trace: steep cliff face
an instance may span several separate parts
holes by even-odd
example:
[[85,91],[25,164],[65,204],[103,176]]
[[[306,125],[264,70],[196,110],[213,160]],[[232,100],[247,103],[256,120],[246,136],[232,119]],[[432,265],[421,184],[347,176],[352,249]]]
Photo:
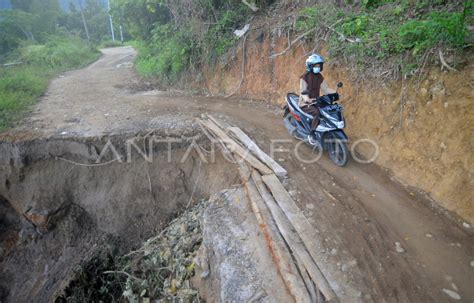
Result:
[[[379,146],[379,153],[375,163],[392,171],[396,178],[409,185],[417,187],[428,193],[434,200],[447,209],[455,212],[474,224],[474,206],[472,200],[474,192],[473,146],[474,120],[474,56],[471,52],[468,58],[469,65],[458,72],[446,72],[434,67],[425,71],[425,77],[393,82],[351,82],[348,69],[333,62],[329,61],[323,73],[330,86],[334,86],[339,81],[344,82],[344,88],[341,90],[347,123],[347,132],[352,142],[366,138],[374,141]],[[280,56],[269,58],[273,54],[284,51],[288,45],[288,40],[276,30],[256,30],[251,32],[243,42],[215,67],[207,67],[204,73],[204,79],[198,84],[214,95],[233,95],[269,102],[275,104],[283,104],[286,93],[292,91],[298,92],[299,78],[304,71],[304,61],[307,53],[313,49],[314,45],[305,44],[292,48]],[[355,150],[368,159],[374,154],[374,148],[368,144],[359,144]],[[320,47],[315,50],[326,56],[325,47]],[[245,59],[242,63],[242,53],[245,53]]]

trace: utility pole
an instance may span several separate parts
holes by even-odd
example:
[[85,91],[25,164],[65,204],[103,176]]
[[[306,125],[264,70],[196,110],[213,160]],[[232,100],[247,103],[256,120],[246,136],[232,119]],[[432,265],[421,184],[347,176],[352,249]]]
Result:
[[84,16],[83,9],[82,0],[79,0],[80,11],[83,24],[86,34],[87,39],[90,43],[90,38],[88,29],[86,21]]
[[112,17],[110,13],[110,0],[107,0],[107,4],[109,17],[110,26],[111,30],[112,40],[115,41],[115,37],[113,25]]

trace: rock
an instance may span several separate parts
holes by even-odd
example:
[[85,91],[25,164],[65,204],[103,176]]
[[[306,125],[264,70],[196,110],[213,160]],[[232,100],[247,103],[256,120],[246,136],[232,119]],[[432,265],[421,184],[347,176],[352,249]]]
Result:
[[443,288],[442,291],[450,297],[455,300],[461,300],[461,296],[456,292],[452,290]]
[[463,227],[467,229],[471,228],[471,225],[469,223],[465,222],[463,223]]
[[337,254],[337,249],[333,248],[330,253],[332,256],[333,254],[333,256]]
[[357,260],[353,259],[355,260],[350,261],[348,264],[349,266],[353,267],[357,265]]
[[442,82],[438,82],[436,83],[430,87],[430,92],[433,98],[433,99],[437,99],[439,100],[443,97],[445,96],[445,90],[444,85]]
[[209,278],[208,277],[210,273],[209,270],[206,270],[204,271],[200,274],[200,277],[203,279]]
[[348,265],[347,264],[343,264],[341,267],[341,271],[344,272],[346,272],[348,268]]
[[474,261],[471,261],[470,264],[471,267],[474,267]]
[[27,218],[29,222],[30,222],[37,228],[42,232],[44,232],[48,231],[48,215],[44,213],[45,214],[35,213],[31,211],[30,211],[23,214],[25,218]]
[[421,96],[426,97],[428,94],[428,90],[425,88],[421,88],[420,91]]
[[426,237],[431,238],[433,237],[433,235],[428,233],[427,232]]
[[[234,191],[229,191],[227,195],[217,194],[212,197],[208,206],[204,212],[202,221],[203,231],[202,247],[207,248],[203,251],[208,255],[201,259],[208,259],[208,267],[208,277],[195,280],[193,284],[205,300],[211,302],[249,302],[254,299],[258,302],[286,302],[292,300],[285,290],[285,286],[278,273],[266,244],[264,236],[260,232],[253,212],[249,207],[245,189],[240,188]],[[204,268],[199,277],[207,275]]]
[[314,204],[312,203],[308,203],[310,204],[306,204],[306,208],[312,210],[315,208]]
[[400,242],[395,242],[395,249],[398,253],[402,253],[405,252],[405,251],[401,245]]
[[455,283],[451,283],[452,288],[456,291],[458,291],[458,288],[456,284]]

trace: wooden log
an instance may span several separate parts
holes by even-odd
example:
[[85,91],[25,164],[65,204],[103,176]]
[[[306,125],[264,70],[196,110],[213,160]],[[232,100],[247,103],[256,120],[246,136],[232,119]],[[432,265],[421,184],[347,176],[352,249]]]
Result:
[[251,140],[249,136],[238,127],[229,127],[228,130],[232,132],[240,141],[243,145],[247,147],[253,154],[265,164],[272,169],[275,174],[279,177],[283,177],[287,175],[287,171],[278,163],[272,158],[260,149],[260,148],[255,142]]
[[293,260],[289,250],[281,236],[264,202],[251,178],[251,174],[247,165],[242,160],[239,164],[239,171],[246,190],[247,195],[249,199],[251,208],[255,215],[261,231],[265,239],[281,277],[291,295],[295,298],[295,302],[313,302],[306,288],[305,282],[299,273]]
[[236,142],[229,137],[219,126],[211,121],[199,120],[202,125],[203,125],[213,132],[228,149],[242,158],[246,161],[253,167],[260,171],[263,175],[272,174],[272,171],[265,165],[247,151]]
[[303,263],[299,257],[294,252],[294,257],[296,261],[296,264],[300,272],[301,277],[302,277],[311,299],[311,302],[318,302],[318,291],[310,277]]
[[213,144],[217,143],[221,149],[223,155],[226,160],[232,163],[235,163],[235,159],[231,152],[228,149],[219,138],[206,127],[204,125],[200,119],[196,119],[200,125],[201,129],[206,137],[210,140],[212,144]]
[[[336,300],[336,295],[329,285],[326,279],[315,262],[318,258],[317,253],[319,250],[314,240],[317,236],[313,228],[279,180],[274,174],[261,176],[262,181],[266,184],[273,196],[274,200],[270,199],[269,194],[264,193],[265,187],[260,183],[258,174],[254,173],[252,176],[265,202],[268,202],[269,208],[279,227],[281,226],[280,231],[287,242],[291,242],[290,247],[300,258],[317,287],[323,294],[328,301],[332,300]],[[301,240],[301,243],[291,231],[291,226],[295,229],[297,234]],[[284,215],[292,226],[288,225],[282,217]],[[277,203],[282,212],[280,212],[273,201]]]

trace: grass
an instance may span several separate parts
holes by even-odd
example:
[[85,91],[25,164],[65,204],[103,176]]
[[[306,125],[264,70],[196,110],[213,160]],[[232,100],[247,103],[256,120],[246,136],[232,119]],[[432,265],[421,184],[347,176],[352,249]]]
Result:
[[116,40],[114,41],[110,40],[106,40],[102,42],[101,42],[99,46],[100,49],[105,48],[109,48],[125,46],[121,43],[121,41]]
[[9,56],[11,61],[19,61],[23,64],[9,67],[0,67],[0,131],[3,131],[12,126],[14,122],[23,117],[25,113],[46,90],[49,82],[55,76],[64,71],[85,66],[96,60],[100,57],[100,52],[94,48],[88,45],[82,40],[76,37],[51,37],[47,43],[41,45],[37,44],[31,44],[25,45]]

